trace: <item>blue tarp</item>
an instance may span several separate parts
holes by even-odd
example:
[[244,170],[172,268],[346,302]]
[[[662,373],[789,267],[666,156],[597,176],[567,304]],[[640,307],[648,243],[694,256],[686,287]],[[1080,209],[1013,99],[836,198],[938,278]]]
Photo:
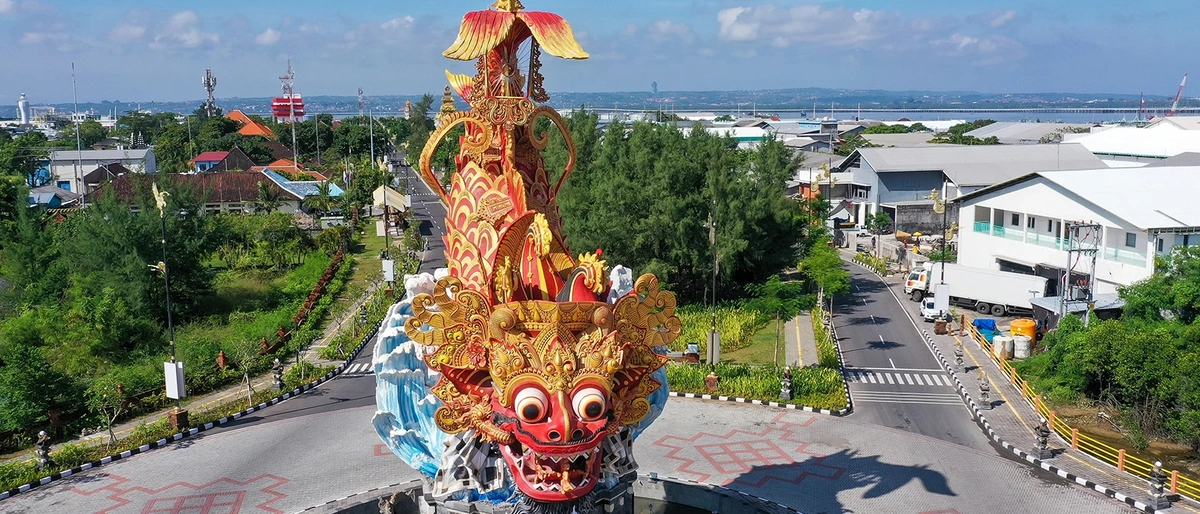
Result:
[[997,327],[995,320],[986,318],[979,319],[974,319],[973,324],[977,329],[981,330],[985,330],[996,331]]

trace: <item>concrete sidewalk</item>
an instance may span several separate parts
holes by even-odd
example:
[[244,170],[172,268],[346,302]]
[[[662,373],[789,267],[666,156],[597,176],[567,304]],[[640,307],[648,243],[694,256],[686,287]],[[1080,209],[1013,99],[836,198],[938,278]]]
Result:
[[[956,336],[957,329],[947,335],[933,335],[933,325],[917,321],[915,325],[928,331],[933,342],[953,368],[955,347],[960,341],[964,352],[964,367],[954,371],[972,399],[983,408],[982,414],[996,435],[1011,445],[1028,453],[1035,453],[1036,439],[1034,428],[1040,421],[1040,415],[1009,380],[998,364],[990,358],[982,347],[968,335]],[[1149,483],[1130,474],[1119,472],[1113,467],[1080,451],[1070,450],[1071,443],[1054,434],[1049,445],[1057,455],[1043,462],[1067,472],[1094,482],[1143,503],[1148,501]],[[903,276],[896,275],[883,280],[897,297],[911,319],[920,320],[917,303],[906,300],[903,291]],[[980,402],[980,374],[981,370],[989,383],[992,408],[987,411],[987,402]],[[1200,512],[1200,505],[1190,499],[1175,503],[1172,512]]]
[[803,312],[785,323],[784,329],[786,352],[786,364],[790,366],[803,367],[819,365],[817,348],[810,313]]

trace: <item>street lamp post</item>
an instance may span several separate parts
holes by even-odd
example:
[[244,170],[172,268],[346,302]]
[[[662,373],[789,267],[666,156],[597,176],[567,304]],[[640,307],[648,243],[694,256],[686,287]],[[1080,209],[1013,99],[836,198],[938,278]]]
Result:
[[180,399],[184,394],[177,358],[173,324],[173,316],[171,308],[170,285],[170,278],[168,265],[165,215],[167,203],[166,199],[168,192],[160,192],[156,183],[152,187],[156,203],[160,213],[162,260],[157,266],[152,266],[163,274],[165,285],[165,296],[169,337],[169,344],[171,351],[171,359],[169,365],[165,368],[167,372],[166,379],[168,386],[168,396],[170,396],[172,382],[176,386],[174,398],[175,402],[175,410],[169,415],[172,426],[176,429],[187,425],[187,411],[181,410]]

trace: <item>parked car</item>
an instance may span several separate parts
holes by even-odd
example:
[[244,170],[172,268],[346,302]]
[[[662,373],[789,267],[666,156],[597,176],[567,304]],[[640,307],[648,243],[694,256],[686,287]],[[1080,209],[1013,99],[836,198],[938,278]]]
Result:
[[935,307],[935,301],[933,297],[928,297],[923,302],[920,311],[923,320],[927,322],[932,322],[945,314],[943,311]]

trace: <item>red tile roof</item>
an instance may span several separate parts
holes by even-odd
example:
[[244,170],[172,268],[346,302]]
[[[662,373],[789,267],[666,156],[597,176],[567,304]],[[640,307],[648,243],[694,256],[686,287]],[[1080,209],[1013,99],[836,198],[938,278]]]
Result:
[[270,128],[254,120],[240,110],[231,110],[225,117],[239,122],[244,125],[239,129],[239,133],[245,136],[261,136],[271,140],[276,138]]
[[215,151],[207,151],[209,152],[204,152],[198,155],[189,162],[193,164],[200,162],[219,162],[225,159],[229,154],[229,152]]
[[92,195],[96,198],[106,195],[115,194],[117,198],[128,203],[135,202],[139,192],[149,192],[152,181],[164,177],[173,187],[193,189],[204,203],[253,202],[257,200],[259,183],[264,183],[281,198],[290,200],[297,199],[296,195],[281,187],[262,173],[202,173],[198,174],[158,174],[154,175],[136,174],[124,174],[98,188]]

